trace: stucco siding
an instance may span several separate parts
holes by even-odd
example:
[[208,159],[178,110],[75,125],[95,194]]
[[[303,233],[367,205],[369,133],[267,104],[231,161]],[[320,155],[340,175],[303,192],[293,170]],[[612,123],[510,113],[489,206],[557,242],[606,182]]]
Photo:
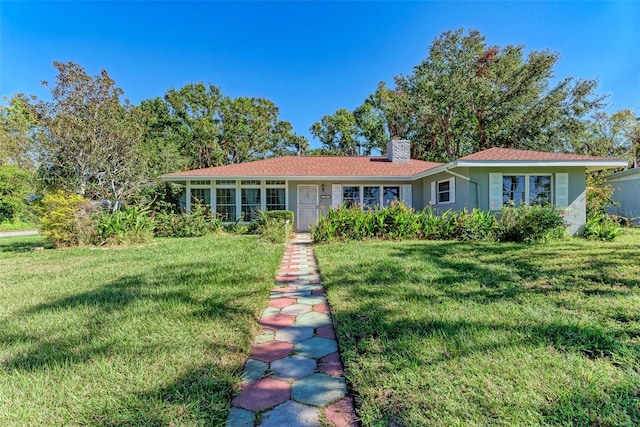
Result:
[[640,173],[635,176],[625,179],[609,180],[608,182],[614,189],[613,200],[619,204],[619,206],[612,207],[611,211],[620,215],[631,218],[635,218],[640,217]]

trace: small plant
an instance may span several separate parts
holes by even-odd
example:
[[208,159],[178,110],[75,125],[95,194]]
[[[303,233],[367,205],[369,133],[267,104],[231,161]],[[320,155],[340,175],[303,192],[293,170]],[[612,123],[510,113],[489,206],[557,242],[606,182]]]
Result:
[[160,210],[154,214],[155,228],[155,235],[158,237],[196,237],[214,233],[221,228],[221,220],[210,213],[210,206],[197,204],[192,207],[192,211],[186,214],[173,212],[173,210]]
[[254,232],[258,234],[263,238],[274,243],[285,243],[290,239],[293,232],[293,226],[294,214],[292,211],[280,210],[272,211],[258,211],[254,220],[248,227],[250,232]]
[[585,224],[584,229],[582,233],[582,237],[589,239],[595,240],[612,241],[623,233],[623,229],[620,227],[619,223],[607,215],[589,219]]
[[122,210],[115,212],[104,213],[97,217],[97,231],[98,244],[103,244],[108,243],[113,244],[140,243],[148,241],[153,235],[155,224],[153,220],[149,215],[149,211],[143,208],[127,207]]
[[47,195],[40,201],[41,213],[40,221],[42,234],[54,243],[55,247],[66,247],[93,243],[96,238],[96,228],[93,216],[101,210],[96,204],[86,200],[79,195],[66,193],[61,190]]
[[497,223],[496,236],[499,241],[518,242],[538,242],[561,238],[566,234],[566,226],[560,212],[555,210],[552,206],[546,206],[536,205],[534,206],[522,205],[518,207],[506,207],[502,209],[500,217]]

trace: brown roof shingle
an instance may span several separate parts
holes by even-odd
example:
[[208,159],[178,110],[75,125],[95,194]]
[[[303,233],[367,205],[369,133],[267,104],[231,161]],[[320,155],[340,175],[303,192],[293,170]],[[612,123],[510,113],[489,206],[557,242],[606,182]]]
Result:
[[392,162],[383,157],[343,157],[285,156],[236,164],[185,171],[163,175],[165,179],[185,177],[275,177],[377,177],[410,177],[416,174],[440,165],[441,163],[422,161],[413,159],[408,162]]
[[572,154],[535,151],[529,150],[521,150],[495,147],[466,156],[458,159],[460,161],[600,161],[617,160],[611,158]]

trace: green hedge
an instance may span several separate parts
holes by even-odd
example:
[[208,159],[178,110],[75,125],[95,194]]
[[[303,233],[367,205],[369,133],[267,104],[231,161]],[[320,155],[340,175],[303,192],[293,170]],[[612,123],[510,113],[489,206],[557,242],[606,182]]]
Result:
[[329,210],[326,216],[320,218],[311,231],[314,242],[321,242],[372,239],[417,239],[470,241],[475,240],[531,242],[558,238],[564,235],[566,226],[560,213],[550,206],[524,206],[516,208],[506,208],[497,216],[479,209],[456,211],[448,210],[438,215],[429,206],[419,212],[400,203],[395,203],[388,207],[372,210],[363,210],[358,207],[341,207]]

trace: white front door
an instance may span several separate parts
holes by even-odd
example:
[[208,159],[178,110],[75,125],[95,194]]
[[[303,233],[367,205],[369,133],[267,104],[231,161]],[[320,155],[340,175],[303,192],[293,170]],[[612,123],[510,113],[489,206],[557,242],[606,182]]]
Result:
[[318,199],[318,185],[297,185],[297,227],[298,231],[310,231],[310,225],[316,223],[318,219],[318,208],[319,204]]

